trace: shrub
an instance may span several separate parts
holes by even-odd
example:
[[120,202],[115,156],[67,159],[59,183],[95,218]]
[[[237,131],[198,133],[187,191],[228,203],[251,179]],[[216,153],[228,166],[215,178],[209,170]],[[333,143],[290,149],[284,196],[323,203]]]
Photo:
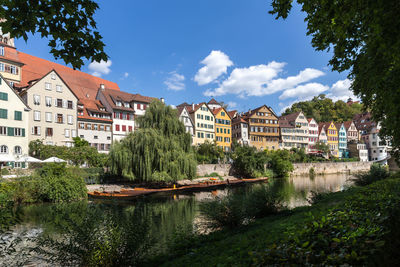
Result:
[[1,175],[9,175],[10,173],[8,169],[6,168],[2,168],[0,174]]
[[400,233],[399,229],[400,223],[400,181],[395,179],[378,182],[356,190],[342,204],[332,208],[327,213],[318,215],[310,215],[308,223],[287,230],[284,239],[270,246],[258,254],[252,254],[255,265],[275,265],[330,266],[373,265],[395,266],[399,264],[398,249],[400,245]]
[[247,217],[245,208],[244,203],[244,195],[229,192],[227,196],[218,198],[200,203],[200,211],[206,218],[209,222],[209,226],[212,228],[218,228],[223,227],[234,228],[244,224]]
[[83,199],[87,198],[87,192],[86,185],[82,177],[74,176],[68,173],[58,176],[52,175],[36,178],[36,185],[37,197],[39,201],[46,202],[63,202],[74,201]]
[[271,183],[265,184],[255,185],[248,194],[245,200],[245,208],[248,218],[260,218],[274,214],[275,214],[282,210],[286,208],[284,201],[283,196],[279,194],[279,192],[272,187]]
[[266,170],[265,166],[268,162],[269,159],[264,151],[257,151],[255,147],[245,146],[238,146],[232,155],[233,161],[233,166],[236,172],[240,175],[244,177],[258,177],[263,176]]
[[288,151],[286,150],[280,150],[276,151],[269,151],[268,153],[270,157],[269,166],[274,172],[275,173],[277,177],[284,177],[288,175],[294,169],[293,165],[290,160],[290,156]]
[[352,179],[356,185],[363,186],[368,185],[374,182],[388,178],[390,175],[389,171],[388,171],[387,167],[381,165],[377,163],[373,163],[375,164],[372,164],[369,171],[365,173],[355,174],[355,178]]

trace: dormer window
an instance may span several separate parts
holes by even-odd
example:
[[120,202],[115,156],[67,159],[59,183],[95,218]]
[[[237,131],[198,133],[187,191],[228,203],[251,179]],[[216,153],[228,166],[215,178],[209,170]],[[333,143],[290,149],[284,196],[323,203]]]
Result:
[[121,101],[117,101],[116,104],[116,106],[120,107],[121,105],[122,107],[122,102]]
[[128,108],[130,107],[130,104],[127,102],[125,102],[124,105],[127,109]]

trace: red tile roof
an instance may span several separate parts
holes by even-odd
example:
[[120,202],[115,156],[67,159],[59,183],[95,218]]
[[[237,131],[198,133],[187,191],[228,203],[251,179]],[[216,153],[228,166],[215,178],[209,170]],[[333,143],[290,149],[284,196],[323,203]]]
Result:
[[214,99],[213,97],[208,103],[209,104],[215,104],[219,105],[221,104]]
[[103,93],[107,101],[112,107],[114,109],[133,111],[133,105],[128,108],[123,106],[116,106],[115,102],[119,100],[125,102],[131,103],[134,102],[138,102],[150,104],[153,100],[157,100],[157,98],[151,97],[143,96],[139,94],[133,94],[121,91],[106,89],[105,90],[101,92]]
[[[83,115],[78,115],[78,119],[84,119],[100,121],[107,122],[112,122],[111,116],[113,115],[109,112],[100,110],[100,108],[105,108],[99,100],[85,99],[81,99],[80,101],[79,99],[79,104],[83,105]],[[88,111],[104,114],[106,114],[110,115],[110,119],[102,118],[98,118],[90,116],[89,115]],[[78,110],[80,110],[79,107]]]
[[118,84],[77,70],[73,70],[72,68],[56,63],[30,55],[22,52],[18,52],[19,60],[25,64],[22,68],[22,73],[21,82],[15,86],[18,87],[24,87],[28,86],[29,81],[40,79],[51,70],[55,69],[71,89],[77,95],[79,99],[95,99],[97,91],[100,87],[100,84],[104,84],[107,89],[119,90]]
[[232,118],[234,118],[237,113],[237,110],[232,110],[234,111],[228,111],[229,116]]
[[16,63],[20,63],[18,64],[20,65],[24,64],[20,61],[17,50],[13,47],[3,44],[2,44],[4,47],[4,56],[0,56],[0,59],[9,60]]

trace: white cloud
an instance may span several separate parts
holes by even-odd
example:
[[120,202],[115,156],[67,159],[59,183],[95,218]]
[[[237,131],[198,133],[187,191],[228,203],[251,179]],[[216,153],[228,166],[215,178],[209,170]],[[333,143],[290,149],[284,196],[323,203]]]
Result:
[[281,73],[286,63],[272,61],[266,65],[262,64],[245,68],[235,68],[227,79],[222,82],[218,88],[214,89],[209,89],[204,92],[204,96],[219,96],[229,94],[235,94],[240,97],[253,96],[261,96],[273,94],[277,92],[292,88],[300,84],[324,75],[324,73],[316,69],[308,68],[301,71],[298,75],[285,78],[278,78],[279,73]]
[[347,98],[352,98],[354,100],[359,100],[359,98],[353,94],[353,93],[350,89],[351,84],[352,84],[351,80],[347,79],[344,80],[340,80],[333,84],[330,91],[327,95],[327,97],[332,98],[334,102],[335,101],[340,100],[346,101],[349,99]]
[[185,85],[184,82],[185,78],[184,75],[180,74],[175,71],[173,71],[168,74],[170,75],[164,82],[164,83],[170,91],[171,90],[178,91],[183,90],[185,89]]
[[229,108],[233,108],[237,107],[237,103],[232,101],[231,101],[227,103],[228,107]]
[[308,84],[296,86],[298,87],[285,90],[279,97],[281,100],[289,98],[294,98],[303,99],[311,97],[318,95],[323,92],[328,90],[330,86],[326,86],[319,83],[306,83]]
[[313,97],[325,92],[327,98],[331,98],[335,102],[339,100],[346,101],[350,98],[354,100],[359,100],[359,98],[355,96],[351,90],[350,91],[351,82],[350,79],[340,80],[335,83],[330,87],[317,83],[310,83],[303,85],[297,86],[296,88],[285,90],[279,98],[282,100],[290,98],[297,98],[289,104],[279,103],[279,106],[283,107],[280,112],[282,113],[284,111],[295,103],[300,101],[304,101],[311,100]]
[[124,78],[127,78],[129,75],[129,73],[127,72],[124,73]]
[[110,60],[106,61],[102,60],[99,62],[94,61],[89,64],[88,69],[93,72],[91,73],[92,75],[100,77],[101,75],[105,74],[105,75],[111,72],[110,66],[112,65],[112,61]]
[[233,63],[226,54],[221,51],[212,50],[208,56],[201,61],[204,66],[198,70],[193,80],[199,85],[203,85],[208,84],[214,81],[223,74],[227,73],[227,68],[233,65]]

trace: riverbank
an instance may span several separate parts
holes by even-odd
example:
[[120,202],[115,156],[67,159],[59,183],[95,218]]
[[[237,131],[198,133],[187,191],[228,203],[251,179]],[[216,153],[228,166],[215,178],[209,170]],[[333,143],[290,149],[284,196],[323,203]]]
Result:
[[[332,252],[337,264],[349,263],[353,264],[379,260],[383,254],[390,263],[393,259],[393,251],[398,235],[398,218],[392,214],[399,209],[400,202],[400,179],[389,179],[378,182],[366,187],[353,187],[345,191],[327,194],[319,201],[310,207],[301,207],[276,215],[256,220],[253,224],[233,230],[225,230],[202,236],[194,236],[177,241],[176,246],[171,248],[165,255],[158,257],[149,263],[149,265],[180,266],[233,266],[248,266],[256,263],[261,265],[276,264],[306,264],[296,261],[301,260],[303,255],[321,255],[322,251],[327,255]],[[293,251],[298,251],[295,258],[291,258],[291,249],[297,243],[289,238],[296,235],[302,243]],[[343,255],[335,252],[336,247],[343,249]],[[331,260],[327,265],[336,265]],[[324,240],[319,240],[321,234]]]

